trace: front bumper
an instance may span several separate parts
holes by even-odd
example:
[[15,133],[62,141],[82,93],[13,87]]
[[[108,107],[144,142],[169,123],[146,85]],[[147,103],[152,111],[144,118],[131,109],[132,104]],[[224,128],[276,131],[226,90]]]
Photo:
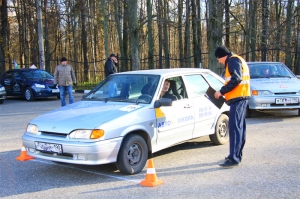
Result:
[[33,90],[33,94],[35,98],[41,97],[45,97],[60,96],[59,90],[58,89],[42,88],[38,88],[34,87]]
[[[91,142],[66,141],[49,139],[33,137],[26,133],[22,136],[22,140],[28,154],[29,155],[34,157],[53,161],[60,162],[75,164],[93,165],[97,165],[116,162],[118,153],[120,148],[123,137],[120,137],[108,140]],[[62,154],[43,152],[35,149],[35,142],[53,143],[62,145],[63,152]]]
[[[299,109],[300,107],[300,95],[295,95],[297,96],[251,96],[251,98],[249,100],[249,109],[269,110],[276,109]],[[298,103],[290,104],[276,104],[276,98],[298,98]]]

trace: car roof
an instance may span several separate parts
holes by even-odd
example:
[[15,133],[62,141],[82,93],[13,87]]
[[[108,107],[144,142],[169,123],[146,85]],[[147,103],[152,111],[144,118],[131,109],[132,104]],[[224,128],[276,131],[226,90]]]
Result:
[[25,68],[21,68],[19,69],[11,69],[4,72],[13,71],[26,71],[31,70],[29,71],[36,70],[40,70],[45,71],[41,69],[37,69]]
[[148,74],[155,75],[159,75],[163,76],[172,75],[178,75],[194,73],[209,72],[211,72],[212,71],[208,69],[192,68],[173,68],[169,69],[156,69],[144,70],[130,71],[119,73],[120,74],[137,74],[141,75],[145,74],[150,75]]
[[272,62],[266,61],[262,61],[260,62],[247,62],[247,64],[284,64],[281,62]]

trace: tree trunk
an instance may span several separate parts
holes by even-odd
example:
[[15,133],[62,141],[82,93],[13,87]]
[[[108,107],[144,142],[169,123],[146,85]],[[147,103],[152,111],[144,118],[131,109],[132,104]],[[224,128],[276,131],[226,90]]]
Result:
[[86,8],[85,4],[85,0],[81,0],[81,17],[82,33],[81,37],[82,45],[82,51],[84,62],[84,81],[89,81],[89,69],[87,55],[87,41],[86,24],[86,17],[85,8]]
[[[230,50],[230,23],[229,8],[230,4],[229,6],[229,0],[225,0],[224,3],[225,1],[225,39],[226,37],[225,42],[225,46],[229,48]],[[247,18],[247,15],[246,16]]]
[[190,51],[190,0],[186,0],[186,16],[185,35],[184,52],[185,59],[187,60],[187,64],[186,67],[191,67],[191,60],[190,56],[191,58]]
[[252,51],[251,59],[252,61],[256,61],[256,28],[256,19],[257,1],[255,0],[249,0],[249,4],[250,18],[251,29],[250,33],[251,37],[251,53]]
[[222,0],[212,0],[208,2],[209,15],[208,18],[208,36],[207,34],[209,51],[210,52],[212,53],[209,53],[209,68],[213,71],[217,73],[218,73],[222,72],[217,70],[217,66],[219,65],[214,54],[215,50],[218,46],[222,45],[222,35],[223,37],[222,30],[222,13],[223,5]]
[[268,47],[269,29],[269,0],[262,0],[262,27],[261,44],[261,48],[262,52],[261,59],[263,61],[267,61],[267,53],[266,51]]
[[7,4],[7,0],[0,0],[1,4],[0,9],[1,9],[1,13],[0,17],[1,23],[0,42],[0,74],[1,74],[6,71],[5,64],[5,46],[9,46],[7,44],[8,38],[7,40],[8,33],[7,35],[8,29],[8,19]]
[[132,69],[129,67],[128,56],[129,58],[128,45],[129,41],[128,28],[129,17],[128,4],[128,0],[124,0],[124,4],[123,8],[124,10],[123,27],[123,39],[124,55],[125,55],[124,60],[125,62],[124,67],[124,71],[129,71]]
[[180,67],[184,67],[185,65],[183,61],[184,57],[183,50],[183,43],[182,38],[183,40],[182,29],[182,19],[183,7],[182,9],[183,5],[183,0],[178,0],[178,37],[179,53],[180,63]]
[[294,6],[294,0],[288,0],[287,10],[286,27],[286,37],[285,41],[286,47],[286,52],[285,63],[291,70],[292,68],[292,62],[291,49],[292,51],[291,42],[292,41],[291,34],[292,30],[291,32],[293,18]]
[[128,0],[128,10],[130,14],[129,19],[129,24],[128,22],[129,27],[130,43],[130,51],[131,63],[131,67],[133,71],[138,70],[140,70],[139,48],[139,28],[137,18],[137,1],[135,0]]
[[159,44],[158,43],[159,47],[159,67],[160,69],[164,68],[163,66],[162,57],[163,59],[162,54],[163,45],[162,28],[162,3],[161,1],[163,0],[158,0],[157,3],[157,13],[158,29],[158,34],[159,42],[158,40]]
[[[121,24],[119,17],[119,6],[117,2],[117,0],[114,0],[115,15],[115,19],[118,33],[119,40],[119,44],[121,56],[122,58],[126,56],[125,55],[123,45],[122,32],[121,27],[120,23]],[[118,66],[121,67],[124,71],[124,68],[125,62],[123,58],[121,61],[121,64]]]
[[153,55],[154,49],[154,45],[152,29],[152,4],[151,0],[147,0],[147,16],[148,20],[147,24],[148,34],[148,62],[149,69],[154,69],[154,59]]
[[166,0],[164,0],[164,7],[163,5],[164,10],[163,15],[164,13],[164,18],[163,22],[164,21],[163,25],[164,33],[164,42],[163,40],[164,48],[165,62],[165,66],[166,68],[170,68],[170,62],[169,60],[170,56],[169,49],[168,28],[168,1]]
[[108,48],[108,38],[107,23],[107,17],[105,7],[105,0],[101,0],[101,4],[103,17],[103,24],[104,36],[105,56],[107,58],[109,57]]

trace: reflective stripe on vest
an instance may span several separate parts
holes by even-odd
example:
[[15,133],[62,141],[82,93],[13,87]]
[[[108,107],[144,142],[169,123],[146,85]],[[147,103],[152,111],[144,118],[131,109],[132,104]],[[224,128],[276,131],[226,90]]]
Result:
[[[228,100],[229,100],[240,97],[245,97],[250,96],[250,78],[249,69],[247,64],[244,60],[244,59],[239,56],[234,54],[230,57],[235,57],[241,60],[242,64],[242,81],[232,90],[224,95],[227,101]],[[225,71],[225,85],[230,81],[231,77],[231,76],[228,69],[228,64],[226,64]]]

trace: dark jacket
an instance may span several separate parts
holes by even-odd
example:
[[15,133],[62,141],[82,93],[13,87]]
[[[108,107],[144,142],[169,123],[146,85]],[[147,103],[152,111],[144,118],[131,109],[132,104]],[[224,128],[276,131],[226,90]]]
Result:
[[[240,59],[236,57],[231,57],[233,54],[234,53],[230,53],[227,57],[225,63],[225,68],[228,63],[228,70],[231,75],[231,79],[230,80],[227,84],[222,87],[220,91],[222,95],[229,92],[235,88],[242,80],[242,63]],[[237,101],[242,100],[248,99],[251,97],[243,97],[239,98],[236,98],[225,102],[229,105]]]
[[109,57],[105,63],[105,76],[107,77],[111,74],[117,73],[117,71],[118,73],[117,68],[114,62]]

